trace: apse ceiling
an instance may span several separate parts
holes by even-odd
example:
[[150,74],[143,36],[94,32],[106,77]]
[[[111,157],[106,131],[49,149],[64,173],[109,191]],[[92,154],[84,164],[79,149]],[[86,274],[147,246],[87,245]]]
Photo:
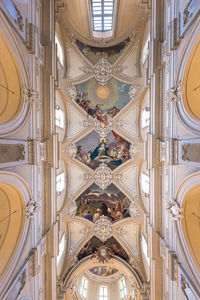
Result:
[[[135,269],[145,281],[145,274],[142,260],[140,243],[143,218],[145,212],[140,185],[140,176],[144,154],[144,148],[140,126],[140,114],[144,90],[144,80],[141,76],[140,55],[143,32],[138,30],[138,26],[143,26],[147,6],[141,1],[116,1],[117,6],[126,3],[119,11],[118,22],[115,29],[115,37],[109,47],[102,47],[94,46],[95,40],[89,45],[87,42],[92,40],[90,33],[88,21],[88,1],[69,1],[65,0],[61,8],[57,7],[61,35],[65,42],[65,54],[67,62],[64,77],[59,84],[63,92],[66,112],[67,127],[64,139],[61,146],[62,159],[66,169],[66,193],[61,214],[66,226],[67,234],[67,258],[64,263],[64,273],[84,257],[91,256],[106,266],[106,261],[115,256],[119,257]],[[88,271],[100,276],[108,276],[118,271],[114,268],[96,269]],[[130,9],[138,12],[136,18],[130,19]],[[133,38],[133,28],[137,29],[134,34],[136,38]],[[73,35],[76,30],[76,36]]]

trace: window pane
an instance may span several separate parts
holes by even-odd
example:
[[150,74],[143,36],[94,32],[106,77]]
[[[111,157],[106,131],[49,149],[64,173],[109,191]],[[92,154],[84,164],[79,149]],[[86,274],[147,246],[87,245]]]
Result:
[[64,128],[64,113],[62,109],[58,108],[56,108],[56,115],[55,113],[56,117],[56,126],[61,127],[59,128]]
[[56,191],[61,193],[64,189],[64,172],[56,176]]
[[[92,6],[92,12],[93,26],[93,30],[96,31],[108,31],[112,29],[113,17],[113,0],[106,1],[106,0],[97,1],[95,0],[91,0]],[[95,19],[97,15],[100,17],[100,22],[98,23],[99,27],[95,22]],[[110,20],[109,24],[104,21],[106,21]]]
[[62,65],[64,65],[64,56],[63,49],[59,40],[56,34],[55,36],[55,42],[57,46],[57,57],[61,64]]
[[80,290],[80,294],[85,298],[87,297],[87,292],[88,280],[84,277],[83,276]]
[[142,188],[143,192],[149,194],[149,176],[148,175],[143,173],[142,176],[141,180]]
[[150,120],[150,111],[145,108],[143,111],[142,116],[142,128],[146,128],[145,127],[149,126]]
[[125,297],[127,294],[126,283],[124,278],[123,278],[119,281],[120,293],[120,297],[121,299]]
[[57,266],[59,263],[65,248],[65,236],[64,233],[59,243],[59,255],[57,257]]
[[150,264],[150,260],[147,253],[147,244],[146,240],[142,234],[142,250],[146,260],[148,264],[149,266]]

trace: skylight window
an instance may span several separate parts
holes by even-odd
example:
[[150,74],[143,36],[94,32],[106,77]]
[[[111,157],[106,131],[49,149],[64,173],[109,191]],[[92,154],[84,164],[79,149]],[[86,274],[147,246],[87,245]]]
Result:
[[113,24],[113,16],[114,0],[91,0],[92,6],[92,15],[93,27],[93,31],[99,31],[103,32],[112,30]]

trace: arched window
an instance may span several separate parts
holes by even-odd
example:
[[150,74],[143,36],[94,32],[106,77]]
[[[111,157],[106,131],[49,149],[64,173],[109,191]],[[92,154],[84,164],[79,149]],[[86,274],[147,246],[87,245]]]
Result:
[[64,112],[60,107],[59,105],[56,105],[55,117],[56,119],[56,126],[60,127],[60,128],[64,129],[64,123],[65,119]]
[[125,279],[123,278],[121,278],[119,282],[120,296],[121,300],[122,299],[127,295],[127,291]]
[[142,128],[146,128],[145,127],[149,126],[150,120],[150,107],[148,106],[146,107],[145,107],[142,113]]
[[59,255],[57,257],[57,265],[58,265],[62,256],[64,252],[65,246],[65,235],[64,233],[59,243]]
[[64,181],[65,177],[64,172],[61,173],[56,176],[56,189],[57,195],[60,195],[64,189],[65,183]]
[[149,194],[149,175],[148,175],[144,173],[142,173],[141,180],[142,189],[145,194],[145,196],[147,196],[148,198]]
[[107,286],[100,286],[99,295],[99,300],[108,300],[108,291]]
[[57,46],[57,57],[62,66],[64,65],[64,55],[62,46],[59,39],[58,38],[56,34],[55,37],[55,42]]
[[142,234],[141,244],[142,248],[142,252],[143,252],[145,258],[148,265],[149,267],[150,265],[150,260],[147,253],[147,243],[145,238]]
[[83,298],[86,298],[87,296],[88,281],[83,275],[81,286],[80,289],[80,293]]

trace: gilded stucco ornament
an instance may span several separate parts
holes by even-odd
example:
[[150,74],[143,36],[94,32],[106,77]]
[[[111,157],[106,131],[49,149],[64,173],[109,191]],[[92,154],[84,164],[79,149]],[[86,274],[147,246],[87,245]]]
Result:
[[100,240],[104,242],[109,238],[112,236],[112,224],[108,219],[108,218],[103,215],[104,216],[100,216],[100,218],[95,222],[94,226],[94,232],[95,236],[99,238]]
[[131,158],[134,159],[136,158],[138,153],[139,153],[140,149],[140,147],[134,143],[133,142],[130,146],[129,153]]
[[33,199],[32,198],[26,206],[26,216],[28,219],[32,219],[34,216],[38,208],[40,208],[40,204],[36,201]]
[[68,146],[63,148],[63,153],[66,153],[68,157],[72,158],[73,159],[74,159],[77,153],[77,149],[74,143],[69,144]]
[[112,172],[110,168],[108,168],[106,164],[103,163],[95,170],[94,181],[100,188],[104,190],[105,189],[111,184],[112,180]]
[[111,249],[109,245],[105,244],[101,244],[103,245],[99,245],[96,252],[92,255],[92,258],[94,258],[98,259],[98,261],[103,263],[106,262],[113,257],[114,257],[114,253],[112,249]]
[[181,218],[183,218],[183,211],[180,207],[178,203],[174,200],[170,200],[172,201],[169,201],[167,207],[166,207],[168,211],[172,217],[172,219],[177,221],[178,220]]
[[72,202],[65,212],[64,215],[64,216],[69,217],[67,216],[75,217],[76,211],[77,211],[77,207],[76,202]]
[[94,123],[95,123],[94,127],[96,132],[100,135],[99,136],[103,138],[107,136],[107,134],[111,132],[112,128],[112,121],[111,116],[110,118],[107,114],[106,116],[106,120],[108,124],[106,125],[101,121],[96,118],[98,117],[95,117]]
[[77,92],[75,86],[72,84],[67,84],[65,87],[65,91],[70,98],[75,101],[77,97]]
[[132,99],[136,98],[135,97],[138,93],[141,88],[141,85],[134,82],[131,87],[129,93],[130,98]]
[[107,85],[107,83],[110,79],[112,76],[112,66],[105,58],[101,58],[94,66],[94,75],[95,79],[99,82],[99,84],[103,86],[106,85]]
[[133,201],[130,203],[129,210],[132,220],[133,219],[136,217],[139,217],[141,215],[139,210]]

